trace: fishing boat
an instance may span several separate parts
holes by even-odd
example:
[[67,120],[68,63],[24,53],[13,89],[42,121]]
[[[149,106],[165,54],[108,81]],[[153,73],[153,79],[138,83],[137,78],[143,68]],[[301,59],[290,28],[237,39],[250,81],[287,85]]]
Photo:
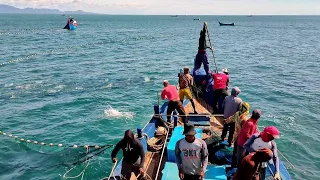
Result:
[[78,26],[77,22],[74,18],[70,17],[67,19],[67,23],[63,29],[74,30],[76,30]]
[[[166,119],[166,112],[168,104],[166,101],[160,108],[158,104],[154,106],[154,114],[150,121],[141,129],[137,129],[138,136],[145,150],[145,173],[148,180],[179,180],[177,167],[175,163],[175,155],[174,151],[176,142],[180,139],[184,137],[182,134],[184,127],[178,116],[174,114],[173,117],[174,121],[173,126],[168,128],[168,132],[160,138],[154,136],[158,126],[163,123],[164,119]],[[194,100],[198,114],[192,114],[193,109],[188,100],[184,100],[184,105],[189,123],[195,124],[197,134],[196,137],[206,140],[209,149],[209,142],[220,136],[223,128],[223,114],[212,114],[212,110],[211,106],[212,102],[213,90],[202,92],[197,91],[199,90],[193,90],[193,94],[197,94]],[[209,164],[205,173],[205,180],[226,180],[231,178],[227,176],[227,173],[230,168],[230,161],[226,161],[226,164]],[[121,160],[119,163],[115,164],[112,172],[110,175],[110,179],[115,180],[120,180],[121,168]],[[282,180],[292,180],[283,162],[280,159],[280,175]],[[266,175],[266,179],[272,178],[275,172],[275,167],[272,161],[269,161]],[[195,75],[194,78],[196,84],[201,84],[202,81],[208,77],[204,74],[200,75]],[[159,151],[150,150],[150,142],[152,138],[155,138],[156,145],[161,147]],[[232,152],[232,147],[224,146],[226,151]],[[221,107],[222,101],[219,102],[219,107]],[[226,140],[221,144],[227,144]],[[209,163],[210,159],[210,149],[209,151]]]
[[235,26],[235,24],[233,23],[222,23],[219,21],[218,21],[220,26]]
[[[209,159],[209,163],[205,172],[204,180],[224,180],[231,179],[232,175],[230,172],[231,162],[231,158],[226,156],[221,157],[214,148],[218,146],[220,151],[226,154],[231,153],[232,155],[233,148],[226,145],[227,143],[225,139],[222,143],[220,140],[219,142],[223,127],[223,114],[213,114],[213,97],[212,78],[208,77],[204,71],[197,71],[193,77],[195,84],[192,89],[192,93],[194,94],[194,101],[198,114],[193,114],[193,109],[189,100],[184,100],[183,105],[185,109],[188,123],[194,124],[197,138],[202,138],[208,144]],[[175,160],[175,148],[176,142],[184,137],[183,133],[184,127],[182,121],[180,120],[181,116],[173,112],[173,123],[166,122],[166,113],[168,105],[168,101],[160,106],[159,99],[158,104],[153,107],[154,111],[154,115],[142,129],[137,129],[137,136],[143,146],[145,153],[145,158],[144,167],[146,180],[179,180],[178,169]],[[122,159],[118,162],[114,163],[107,179],[116,180],[120,180],[122,164]],[[279,168],[280,175],[282,180],[292,180],[280,157]],[[266,179],[272,179],[275,173],[275,167],[272,161],[267,162]],[[223,101],[221,98],[218,104],[219,109],[219,113],[223,112],[222,105]],[[166,129],[165,133],[159,134],[158,132],[159,126]],[[283,159],[287,160],[279,150],[278,151],[281,156],[282,154]],[[207,87],[206,90],[202,90],[203,86]],[[131,179],[135,179],[133,173]],[[204,80],[207,81],[205,85],[203,84]],[[210,47],[212,46],[209,37]]]
[[200,20],[200,18],[195,18],[192,20]]

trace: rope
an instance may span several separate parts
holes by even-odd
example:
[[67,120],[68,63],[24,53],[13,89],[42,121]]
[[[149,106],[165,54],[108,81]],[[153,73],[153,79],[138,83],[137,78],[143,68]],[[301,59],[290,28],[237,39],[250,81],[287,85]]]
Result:
[[[205,114],[189,114],[187,115],[172,115],[174,116],[183,117],[187,116],[186,117],[190,116],[191,117],[223,117],[223,114],[217,114],[211,115],[207,114],[209,115]],[[167,116],[167,114],[153,114],[156,116]]]
[[215,57],[214,54],[212,45],[209,33],[207,25],[205,26],[208,37],[208,38],[210,45],[210,49],[212,53],[213,57],[216,70],[217,73],[218,71],[218,70]]
[[[159,173],[160,169],[163,156],[165,148],[163,146],[163,148],[160,159],[159,164],[156,175],[155,180],[157,180]],[[166,137],[164,143],[164,145],[167,141],[168,135],[169,135],[169,131],[167,131]]]
[[114,177],[114,171],[116,167],[117,163],[117,161],[116,161],[113,166],[109,176],[108,179],[109,180],[110,180],[111,176]]
[[[153,179],[149,176],[151,175],[148,175],[145,171],[144,175],[146,176],[151,180]],[[136,178],[138,179],[141,175],[142,174],[138,174],[138,176]]]
[[98,150],[107,146],[113,146],[113,144],[97,145],[75,145],[77,144],[71,145],[65,145],[61,143],[47,143],[43,142],[39,143],[38,141],[34,141],[29,139],[24,138],[20,138],[20,140],[18,136],[11,135],[13,134],[8,134],[4,132],[0,131],[0,135],[7,136],[7,137],[19,140],[21,142],[26,142],[28,144],[34,143],[32,144],[37,145],[44,146],[55,147],[59,147],[76,148],[93,148],[93,147],[97,150]]
[[[83,180],[84,175],[86,170],[90,163],[90,160],[87,159],[86,161],[88,162],[84,169],[77,175],[72,177],[65,176],[70,172],[76,167],[78,166],[75,166],[68,170],[63,176],[64,179],[73,179],[77,178],[81,176],[81,180]],[[89,147],[87,147],[87,155],[89,152]]]

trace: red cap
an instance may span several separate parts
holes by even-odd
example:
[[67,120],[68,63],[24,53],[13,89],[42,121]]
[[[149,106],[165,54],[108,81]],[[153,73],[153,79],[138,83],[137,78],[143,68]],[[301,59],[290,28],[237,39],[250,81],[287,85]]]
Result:
[[279,137],[279,133],[278,129],[274,126],[269,126],[265,127],[263,132],[264,132],[271,135],[276,139],[277,139],[281,138]]

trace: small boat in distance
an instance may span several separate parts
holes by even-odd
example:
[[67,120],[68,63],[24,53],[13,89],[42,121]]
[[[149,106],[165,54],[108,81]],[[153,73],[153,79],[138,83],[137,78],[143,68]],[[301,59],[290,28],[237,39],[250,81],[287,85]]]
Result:
[[253,15],[249,15],[246,17],[253,17]]
[[235,24],[233,23],[222,23],[219,21],[218,21],[220,26],[235,26]]
[[200,18],[194,18],[196,19],[192,19],[195,20],[200,20]]
[[78,25],[76,20],[74,18],[70,17],[67,19],[67,23],[63,29],[73,30],[77,29]]
[[65,16],[65,14],[60,15],[63,16]]
[[178,15],[171,15],[171,17],[178,17]]

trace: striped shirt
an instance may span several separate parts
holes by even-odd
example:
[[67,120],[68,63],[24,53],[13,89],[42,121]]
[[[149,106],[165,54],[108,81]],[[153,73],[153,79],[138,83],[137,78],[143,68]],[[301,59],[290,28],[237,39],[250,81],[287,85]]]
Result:
[[186,74],[182,73],[179,75],[179,83],[180,89],[190,88],[193,84],[193,79],[191,75],[190,74]]

